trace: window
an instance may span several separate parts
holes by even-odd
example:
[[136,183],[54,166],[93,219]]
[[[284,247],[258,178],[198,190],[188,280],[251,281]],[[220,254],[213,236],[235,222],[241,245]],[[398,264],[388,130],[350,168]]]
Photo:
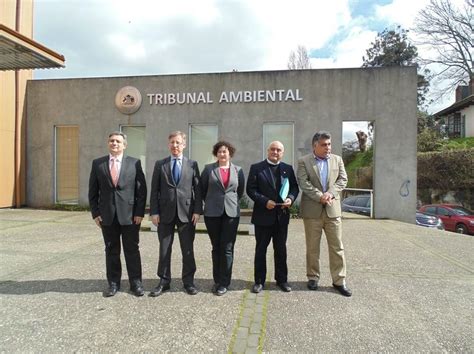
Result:
[[438,215],[447,216],[451,215],[451,213],[447,209],[440,207],[438,207]]
[[426,209],[426,213],[432,214],[436,215],[437,214],[436,211],[436,207],[427,207]]
[[349,197],[344,200],[343,203],[351,206],[355,205],[356,199],[355,195],[354,197]]
[[273,141],[280,141],[284,146],[284,153],[282,161],[291,165],[293,165],[294,159],[294,123],[265,123],[263,126],[263,158],[267,158],[267,149],[269,144]]
[[134,157],[140,159],[143,171],[146,176],[146,131],[145,126],[121,126],[121,132],[127,135],[127,147],[125,151],[126,155]]
[[461,114],[459,113],[454,113],[454,114],[448,117],[448,134],[450,138],[454,138],[461,137],[463,132],[462,121]]
[[216,161],[216,159],[212,154],[212,149],[214,145],[218,139],[218,126],[213,124],[194,124],[190,125],[190,129],[188,143],[189,154],[190,158],[197,161],[200,171],[202,171],[205,165]]
[[79,192],[79,165],[78,161],[79,157],[79,126],[55,126],[55,202],[63,204],[78,204]]
[[356,206],[363,207],[370,207],[370,198],[368,197],[359,197],[361,198],[357,198],[354,205]]

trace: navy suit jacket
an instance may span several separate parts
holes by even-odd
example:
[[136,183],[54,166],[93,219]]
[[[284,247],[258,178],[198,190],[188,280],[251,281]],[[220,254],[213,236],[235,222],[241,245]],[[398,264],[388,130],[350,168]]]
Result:
[[124,225],[129,225],[133,224],[133,217],[136,216],[144,217],[147,192],[145,177],[142,169],[140,160],[129,156],[123,156],[117,188],[113,184],[109,166],[109,155],[93,160],[89,182],[89,188],[88,197],[93,219],[101,215],[103,225],[111,225],[116,213],[119,224]]
[[179,183],[175,184],[172,174],[171,161],[171,157],[156,161],[153,174],[152,181],[150,201],[150,215],[160,215],[160,222],[167,223],[171,223],[177,215],[181,222],[191,222],[193,213],[202,214],[202,204],[200,176],[197,162],[189,159],[183,156],[181,174]]
[[[278,203],[284,202],[280,198],[272,172],[266,160],[264,160],[251,166],[248,178],[246,191],[248,196],[254,201],[254,204],[251,221],[254,225],[269,226],[273,225],[277,220],[281,224],[289,224],[289,212],[287,208],[282,208],[278,206],[271,210],[267,209],[266,204],[270,199]],[[299,190],[294,171],[292,166],[281,161],[279,165],[281,179],[288,178],[289,184],[289,192],[288,197],[294,202],[299,194]]]

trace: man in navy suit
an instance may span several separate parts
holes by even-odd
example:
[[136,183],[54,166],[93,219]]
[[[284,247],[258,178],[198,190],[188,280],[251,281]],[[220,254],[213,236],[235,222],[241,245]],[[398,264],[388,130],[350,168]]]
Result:
[[144,215],[147,191],[145,177],[139,159],[123,155],[127,145],[126,135],[121,132],[114,132],[109,135],[108,140],[109,155],[93,160],[89,183],[89,191],[88,195],[92,216],[99,228],[101,228],[105,244],[107,278],[109,287],[104,294],[107,297],[114,296],[120,288],[121,270],[120,251],[121,253],[120,236],[122,241],[131,291],[137,296],[145,295],[142,283],[142,272],[139,245],[139,233],[140,225]]
[[155,297],[170,289],[171,275],[171,254],[175,227],[177,227],[183,260],[182,279],[185,291],[191,295],[195,295],[198,291],[194,284],[194,276],[196,269],[193,247],[195,235],[195,226],[199,219],[202,209],[202,204],[200,180],[200,176],[197,162],[183,156],[183,152],[186,146],[186,136],[182,131],[171,132],[168,138],[168,147],[171,155],[155,163],[152,182],[150,201],[150,212],[153,224],[157,227],[159,242],[159,258],[157,275],[161,278],[159,284],[150,292],[150,296]]
[[281,161],[284,153],[284,145],[278,141],[270,142],[267,152],[267,159],[252,165],[249,173],[246,191],[248,196],[254,201],[253,213],[251,222],[255,225],[256,249],[254,263],[254,271],[255,283],[252,290],[255,294],[262,291],[265,283],[266,275],[266,254],[269,243],[273,239],[275,263],[275,281],[283,292],[291,292],[291,287],[287,281],[288,274],[286,244],[288,227],[290,215],[289,208],[298,196],[299,191],[293,167]]

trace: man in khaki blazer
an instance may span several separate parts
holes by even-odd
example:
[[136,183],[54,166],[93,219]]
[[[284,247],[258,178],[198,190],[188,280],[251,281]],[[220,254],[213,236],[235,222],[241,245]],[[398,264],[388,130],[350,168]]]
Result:
[[342,158],[337,155],[331,154],[331,134],[324,131],[319,131],[313,137],[312,141],[313,153],[303,156],[298,160],[297,175],[299,185],[302,191],[300,210],[304,222],[306,242],[306,251],[308,286],[309,290],[317,290],[319,285],[320,271],[320,243],[323,229],[328,243],[330,270],[334,288],[343,295],[350,297],[352,293],[345,283],[346,273],[346,264],[342,239],[342,227],[341,216],[340,193],[345,187],[347,183],[347,176]]

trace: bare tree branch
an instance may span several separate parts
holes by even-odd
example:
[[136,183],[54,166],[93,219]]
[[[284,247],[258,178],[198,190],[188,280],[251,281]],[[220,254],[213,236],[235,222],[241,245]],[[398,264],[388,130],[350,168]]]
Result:
[[422,58],[420,63],[426,67],[430,67],[432,74],[432,82],[435,87],[443,81],[447,81],[447,85],[434,90],[436,98],[440,98],[451,93],[459,84],[467,84],[473,77],[474,69],[473,54],[474,40],[473,31],[474,27],[473,14],[473,10],[474,6],[470,0],[466,0],[464,6],[460,9],[456,8],[450,0],[431,0],[428,6],[419,12],[415,22],[414,30],[421,38],[417,44],[428,46],[436,52],[436,58]]

